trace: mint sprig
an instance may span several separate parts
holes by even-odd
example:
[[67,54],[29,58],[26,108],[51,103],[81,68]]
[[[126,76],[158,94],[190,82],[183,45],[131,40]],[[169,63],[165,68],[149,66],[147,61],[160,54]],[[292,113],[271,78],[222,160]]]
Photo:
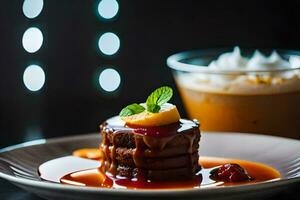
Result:
[[167,86],[162,86],[164,87],[161,87],[152,92],[149,97],[148,97],[146,102],[147,110],[148,111],[154,113],[155,113],[159,112],[161,106],[166,103],[170,100],[173,94],[173,89]]
[[[151,93],[148,97],[146,101],[146,107],[148,112],[155,113],[159,112],[159,109],[160,111],[162,105],[166,103],[171,99],[173,95],[173,89],[167,86],[162,86]],[[122,109],[119,115],[121,117],[132,116],[130,115],[138,114],[146,110],[145,107],[139,104],[135,103],[131,104]]]
[[144,107],[136,103],[132,103],[134,104],[131,104],[122,109],[119,115],[122,117],[130,116],[136,114],[143,112],[145,109]]

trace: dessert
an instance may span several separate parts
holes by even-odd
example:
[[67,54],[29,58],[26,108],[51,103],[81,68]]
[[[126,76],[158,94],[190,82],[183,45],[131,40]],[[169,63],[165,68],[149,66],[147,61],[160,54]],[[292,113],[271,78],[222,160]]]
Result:
[[[298,122],[300,115],[300,109],[296,109],[296,105],[300,104],[300,57],[291,53],[284,52],[280,55],[275,51],[267,56],[257,51],[253,53],[247,54],[236,47],[233,52],[224,53],[212,60],[198,65],[196,61],[199,57],[190,59],[189,63],[195,64],[195,67],[206,70],[201,72],[191,71],[190,73],[180,72],[180,69],[176,68],[175,79],[184,104],[189,117],[198,119],[202,124],[201,129],[207,131],[226,131],[258,133],[269,134],[288,137],[300,138],[300,125]],[[179,61],[177,63],[183,63],[189,58],[181,58],[183,62]],[[200,58],[207,59],[204,56]]]
[[280,178],[280,173],[271,167],[263,164],[241,160],[210,157],[199,156],[198,152],[200,137],[199,122],[194,120],[181,119],[176,106],[167,102],[171,99],[173,93],[171,88],[167,87],[162,87],[155,90],[148,98],[146,103],[138,104],[135,103],[125,107],[118,116],[110,118],[100,125],[101,143],[99,149],[85,148],[73,151],[73,156],[61,157],[45,163],[40,166],[39,171],[40,177],[45,180],[56,182],[58,177],[60,183],[81,186],[121,189],[169,189],[200,188],[249,184],[273,180]]
[[[124,114],[125,110],[121,111],[121,117],[117,116],[110,119],[103,123],[100,127],[100,131],[102,138],[100,149],[104,154],[103,163],[104,161],[103,170],[110,173],[114,176],[122,176],[130,178],[140,178],[148,180],[166,180],[189,179],[195,177],[201,168],[198,163],[199,156],[198,152],[200,137],[199,123],[197,121],[181,119],[176,107],[168,103],[162,103],[156,112],[149,111],[146,104],[138,104],[133,105],[141,109],[141,113],[134,113]],[[160,90],[171,90],[170,88],[162,87],[153,92],[156,93]]]

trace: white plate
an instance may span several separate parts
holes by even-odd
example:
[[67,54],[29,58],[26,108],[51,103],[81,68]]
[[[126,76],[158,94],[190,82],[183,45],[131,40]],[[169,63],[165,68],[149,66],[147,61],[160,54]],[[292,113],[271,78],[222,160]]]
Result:
[[248,185],[224,187],[195,189],[165,190],[132,190],[112,189],[84,187],[65,185],[43,181],[40,178],[37,171],[39,165],[49,160],[63,156],[70,155],[73,150],[85,147],[98,147],[100,140],[99,134],[88,134],[77,136],[45,140],[39,140],[6,148],[0,151],[0,177],[1,177],[26,190],[48,199],[78,200],[89,199],[102,200],[125,199],[151,199],[155,198],[162,199],[223,199],[263,197],[268,195],[272,195],[281,190],[300,182],[300,141],[296,140],[277,137],[240,133],[203,133],[200,144],[200,155],[233,158],[265,163],[277,169],[282,175],[282,179],[275,181]]

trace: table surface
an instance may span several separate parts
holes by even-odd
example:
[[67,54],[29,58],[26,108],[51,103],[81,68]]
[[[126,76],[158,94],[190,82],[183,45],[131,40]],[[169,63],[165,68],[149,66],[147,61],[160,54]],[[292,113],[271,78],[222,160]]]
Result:
[[[43,198],[40,198],[35,195],[18,188],[5,180],[0,179],[0,199],[3,200],[40,200]],[[269,200],[282,200],[286,199],[293,200],[299,200],[300,198],[300,184],[299,184],[294,187],[286,190],[285,191],[275,195],[274,197],[266,199]]]

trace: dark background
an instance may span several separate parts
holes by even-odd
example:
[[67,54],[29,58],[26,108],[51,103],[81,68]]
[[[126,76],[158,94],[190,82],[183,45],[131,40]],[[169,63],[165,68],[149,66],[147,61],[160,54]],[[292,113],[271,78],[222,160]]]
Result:
[[[145,100],[150,91],[159,86],[166,84],[175,87],[170,70],[166,66],[165,61],[168,56],[178,51],[203,48],[230,47],[237,45],[242,47],[299,49],[300,41],[300,23],[299,16],[300,1],[268,1],[254,0],[250,1],[190,0],[142,0],[119,0],[120,9],[118,15],[112,20],[102,20],[97,13],[97,6],[99,1],[85,0],[45,0],[43,9],[40,15],[34,19],[29,19],[24,16],[22,10],[23,0],[1,0],[0,6],[0,147],[38,138],[94,132],[98,130],[98,125],[107,118],[118,113],[123,106],[131,102],[140,102]],[[25,69],[31,63],[40,63],[46,73],[46,81],[44,86],[39,92],[31,92],[24,86],[22,77]],[[105,93],[99,87],[95,78],[105,66],[112,66],[121,73],[122,84],[117,92],[111,93]],[[22,46],[22,36],[25,30],[32,26],[37,26],[43,31],[44,41],[40,50],[33,54],[27,53]],[[121,46],[117,54],[113,56],[102,56],[96,44],[101,33],[111,31],[120,36]],[[177,91],[173,100],[183,110]]]

